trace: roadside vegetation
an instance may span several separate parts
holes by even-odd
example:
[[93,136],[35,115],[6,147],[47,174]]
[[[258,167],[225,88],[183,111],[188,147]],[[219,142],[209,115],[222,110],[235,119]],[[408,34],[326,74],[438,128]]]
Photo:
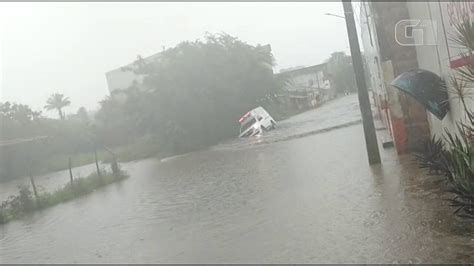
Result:
[[16,219],[23,217],[29,213],[50,207],[83,196],[109,184],[123,180],[129,176],[125,172],[121,171],[115,172],[117,173],[108,172],[102,169],[99,174],[95,172],[87,177],[77,178],[73,179],[63,187],[53,192],[45,192],[37,191],[34,186],[33,192],[28,185],[23,185],[19,187],[18,194],[11,196],[1,203],[0,208],[0,225]]

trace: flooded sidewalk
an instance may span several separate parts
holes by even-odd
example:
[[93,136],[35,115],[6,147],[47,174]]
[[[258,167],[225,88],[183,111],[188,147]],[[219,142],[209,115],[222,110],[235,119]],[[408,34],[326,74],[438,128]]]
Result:
[[[66,203],[0,227],[0,263],[7,263],[120,263],[447,263],[474,263],[474,225],[470,222],[454,217],[447,201],[448,195],[442,191],[442,179],[424,175],[410,156],[398,157],[394,149],[381,150],[382,165],[372,167],[368,165],[362,126],[344,120],[347,126],[277,141],[267,141],[257,145],[223,144],[213,149],[188,154],[164,161],[152,159],[130,163],[124,166],[131,178],[72,202]],[[282,124],[283,131],[289,124],[302,125],[296,120],[314,119],[315,112],[308,113]],[[327,112],[339,112],[341,106],[336,102],[333,109],[327,107]],[[315,128],[305,128],[309,131],[317,132]]]

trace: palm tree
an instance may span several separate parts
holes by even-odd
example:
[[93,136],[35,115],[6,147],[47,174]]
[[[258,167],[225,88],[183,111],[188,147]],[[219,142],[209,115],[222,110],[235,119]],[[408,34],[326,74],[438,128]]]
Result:
[[60,119],[65,119],[65,116],[62,110],[62,108],[63,108],[70,105],[71,103],[68,97],[64,97],[64,94],[54,93],[47,100],[47,104],[44,108],[49,111],[50,110],[56,109],[58,112]]

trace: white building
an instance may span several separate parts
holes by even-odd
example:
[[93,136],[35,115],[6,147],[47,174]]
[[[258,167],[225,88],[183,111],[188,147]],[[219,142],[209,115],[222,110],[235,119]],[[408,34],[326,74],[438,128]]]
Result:
[[[415,46],[419,68],[431,71],[448,81],[455,68],[463,65],[463,60],[459,53],[464,51],[449,38],[456,32],[452,23],[456,20],[455,16],[465,14],[470,17],[471,23],[474,23],[474,2],[470,1],[420,2],[411,1],[407,3],[410,18],[429,22],[430,26],[421,38],[425,39],[425,45],[419,45]],[[455,94],[448,89],[449,96],[450,111],[442,121],[438,120],[434,115],[429,114],[429,120],[432,134],[440,135],[443,134],[445,127],[454,132],[456,122],[465,119],[465,113],[460,103]],[[470,88],[471,92],[467,105],[474,109],[473,88]],[[426,43],[430,39],[434,39],[434,43]]]
[[[142,81],[142,77],[134,72],[133,69],[136,68],[137,61],[131,63],[110,71],[106,72],[106,77],[108,88],[111,93],[116,90],[121,90],[126,89],[133,85],[135,82],[139,83]],[[151,62],[160,58],[160,52],[153,55],[142,59],[146,62]]]
[[300,109],[316,106],[319,103],[326,100],[331,97],[332,97],[333,91],[331,87],[325,63],[321,64],[282,72],[274,75],[278,78],[284,78],[286,82],[285,91],[288,92],[288,96],[293,103]]
[[[361,2],[360,17],[362,42],[375,97],[380,112],[394,138],[397,149],[397,142],[404,142],[407,138],[416,137],[417,130],[410,130],[413,125],[408,121],[414,121],[413,116],[415,114],[419,125],[423,124],[423,119],[427,121],[430,135],[442,136],[445,129],[455,132],[455,123],[465,118],[465,112],[456,96],[448,87],[450,110],[442,120],[437,119],[434,115],[426,111],[422,114],[415,108],[412,99],[395,90],[390,86],[390,82],[401,73],[416,68],[428,70],[437,74],[448,82],[450,77],[457,67],[463,65],[466,61],[459,56],[462,49],[449,39],[455,32],[452,24],[456,16],[464,15],[470,18],[472,24],[474,16],[474,2],[469,1],[421,2],[415,0],[406,2],[387,2],[381,3],[371,2]],[[474,108],[472,87],[470,97],[467,103],[470,108]],[[414,24],[406,28],[401,33],[400,26],[404,23]],[[399,38],[409,38],[410,43],[405,43]],[[387,107],[388,115],[383,114],[382,108]],[[404,153],[405,149],[404,143],[398,152]],[[411,35],[407,33],[409,27]]]

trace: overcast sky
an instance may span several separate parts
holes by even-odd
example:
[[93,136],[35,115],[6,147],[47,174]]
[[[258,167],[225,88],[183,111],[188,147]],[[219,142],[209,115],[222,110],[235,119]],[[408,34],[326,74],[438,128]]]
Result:
[[184,40],[194,40],[202,37],[206,31],[213,33],[223,31],[251,44],[271,44],[277,65],[274,70],[301,65],[307,66],[322,63],[334,51],[349,51],[344,19],[324,15],[324,13],[343,14],[341,2],[316,3],[34,3],[0,3],[0,43],[1,81],[0,100],[25,103],[36,109],[41,109],[49,95],[55,92],[63,93],[71,99],[73,105],[65,111],[72,114],[80,105],[92,110],[98,108],[98,102],[108,94],[105,72],[131,62],[138,54],[146,56],[159,52],[163,46],[172,47]]

